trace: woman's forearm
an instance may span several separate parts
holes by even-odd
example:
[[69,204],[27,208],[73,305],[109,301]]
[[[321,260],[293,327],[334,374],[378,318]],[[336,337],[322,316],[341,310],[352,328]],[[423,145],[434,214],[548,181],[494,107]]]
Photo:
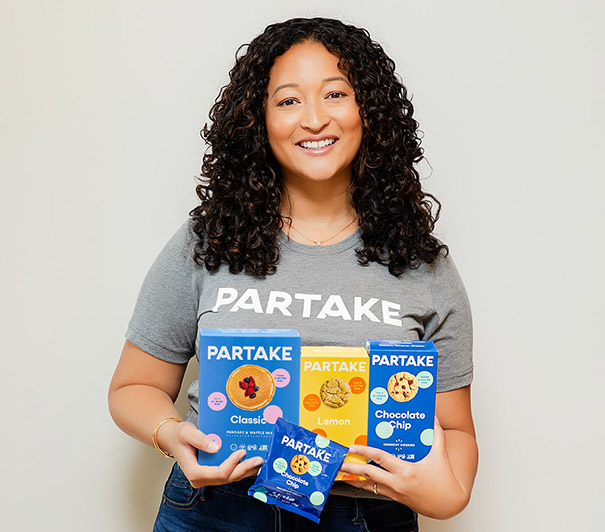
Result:
[[[155,429],[161,421],[167,418],[181,418],[174,405],[180,389],[186,366],[163,361],[145,352],[127,340],[109,388],[109,410],[116,424],[127,434],[148,445],[153,445],[152,436]],[[157,437],[158,443],[163,450],[171,452],[165,440],[169,425],[175,425],[175,423],[167,423],[158,430]]]
[[[140,384],[132,384],[111,391],[109,397],[109,406],[110,412],[117,426],[127,434],[148,445],[153,445],[152,438],[153,432],[159,423],[166,418],[181,418],[173,403],[172,399],[167,393],[152,386]],[[169,452],[165,445],[163,436],[166,432],[166,424],[158,432],[157,437],[160,447]]]
[[463,489],[468,495],[465,506],[468,502],[472,489],[478,466],[478,447],[474,436],[464,431],[452,429],[444,430],[446,448],[449,459],[454,475]]

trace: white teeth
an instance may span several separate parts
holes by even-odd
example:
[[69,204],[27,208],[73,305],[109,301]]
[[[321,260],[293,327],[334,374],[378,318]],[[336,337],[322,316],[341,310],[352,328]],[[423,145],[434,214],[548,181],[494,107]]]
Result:
[[337,140],[333,138],[331,139],[327,139],[319,141],[304,141],[299,144],[304,148],[309,149],[319,149],[323,148],[332,144]]

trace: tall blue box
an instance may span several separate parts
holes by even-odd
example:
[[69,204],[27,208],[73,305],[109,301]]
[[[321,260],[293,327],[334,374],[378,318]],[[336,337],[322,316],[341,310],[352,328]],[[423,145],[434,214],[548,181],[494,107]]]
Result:
[[415,462],[425,457],[430,451],[433,442],[438,354],[433,342],[417,341],[392,341],[366,340],[366,346],[370,360],[370,393],[368,413],[368,445],[384,450],[406,461]]
[[300,364],[301,339],[297,330],[285,329],[201,329],[199,340],[199,398],[198,427],[220,445],[220,450],[216,453],[198,452],[198,464],[203,465],[219,465],[233,452],[240,449],[246,449],[246,458],[257,456],[265,457],[275,421],[280,416],[298,425],[299,413]]

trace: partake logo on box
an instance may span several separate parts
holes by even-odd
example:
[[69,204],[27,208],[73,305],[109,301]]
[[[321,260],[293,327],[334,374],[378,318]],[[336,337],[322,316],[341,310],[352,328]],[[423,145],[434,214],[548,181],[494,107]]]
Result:
[[322,361],[305,361],[303,367],[303,371],[321,371],[326,372],[330,371],[335,372],[356,372],[354,373],[365,372],[367,369],[367,363],[364,361],[330,361],[324,360]]
[[251,361],[261,360],[266,361],[292,361],[292,346],[285,346],[281,345],[275,346],[268,346],[268,352],[264,345],[234,345],[230,346],[226,345],[208,345],[206,351],[208,360]]
[[371,358],[371,364],[381,366],[385,365],[388,366],[405,366],[428,367],[435,367],[435,357],[431,355],[419,355],[397,354],[373,354]]

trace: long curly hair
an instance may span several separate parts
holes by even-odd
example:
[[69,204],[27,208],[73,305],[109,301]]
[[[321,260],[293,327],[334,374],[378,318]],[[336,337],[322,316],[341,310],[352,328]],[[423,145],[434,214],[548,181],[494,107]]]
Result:
[[201,204],[191,211],[194,231],[198,238],[194,252],[195,262],[214,272],[223,264],[228,264],[230,273],[244,272],[261,278],[276,271],[280,255],[278,236],[284,224],[280,211],[284,189],[280,168],[269,147],[264,117],[270,70],[275,60],[292,46],[307,41],[320,43],[340,58],[338,67],[346,73],[355,93],[363,128],[362,143],[352,166],[350,197],[356,211],[363,248],[356,251],[360,265],[375,262],[387,266],[392,275],[399,276],[408,268],[417,268],[422,261],[431,263],[446,246],[431,235],[441,207],[436,197],[422,191],[419,173],[414,166],[423,158],[418,129],[406,88],[395,73],[395,65],[380,45],[372,40],[367,30],[326,18],[296,18],[267,26],[263,33],[238,50],[229,83],[222,88],[209,114],[211,126],[206,125],[201,133],[208,146],[202,165],[202,175],[196,189]]

